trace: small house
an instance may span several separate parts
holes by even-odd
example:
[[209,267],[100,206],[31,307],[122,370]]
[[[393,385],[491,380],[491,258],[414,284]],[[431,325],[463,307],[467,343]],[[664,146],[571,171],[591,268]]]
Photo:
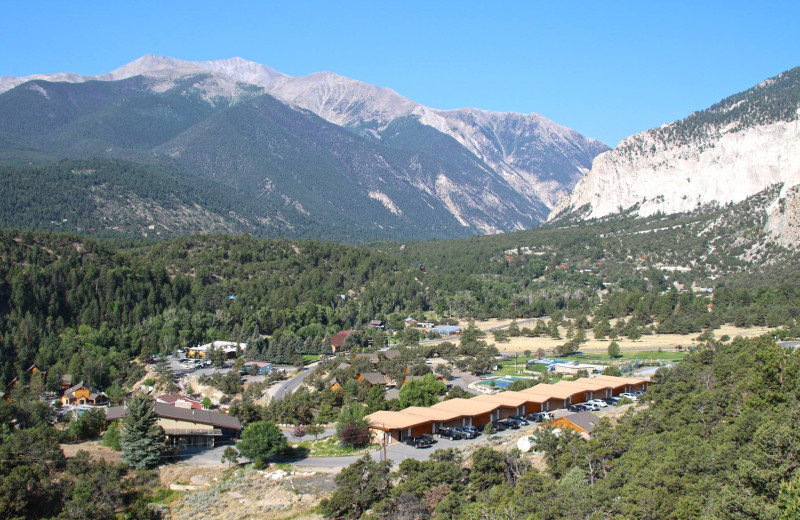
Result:
[[368,328],[375,329],[382,329],[384,328],[384,324],[382,320],[371,320],[368,325]]
[[344,350],[345,341],[350,334],[354,332],[353,330],[342,330],[330,337],[332,353],[335,354]]
[[380,362],[379,356],[375,353],[360,353],[353,355],[354,359],[365,359],[369,361],[372,365],[376,365]]
[[62,390],[65,390],[71,387],[73,383],[72,384],[73,379],[71,374],[65,374],[60,376],[59,381]]
[[97,405],[104,404],[108,402],[107,396],[103,393],[85,384],[83,381],[65,390],[59,401],[64,405]]
[[169,404],[180,408],[193,409],[202,409],[202,403],[182,394],[176,393],[168,393],[156,397],[155,399],[157,403]]
[[211,343],[195,347],[190,347],[187,352],[187,358],[202,359],[206,358],[208,354],[211,350],[220,350],[223,352],[225,359],[231,359],[235,358],[239,350],[244,351],[247,347],[246,343],[227,341],[215,341]]
[[592,412],[586,411],[582,412],[573,413],[554,418],[552,425],[554,428],[567,429],[572,429],[584,435],[589,436],[601,419]]
[[368,372],[360,374],[357,378],[358,382],[365,380],[371,385],[376,385],[386,386],[387,383],[386,378],[383,374],[376,372]]
[[248,373],[255,373],[255,375],[267,375],[272,373],[273,367],[272,363],[261,361],[250,361],[245,363],[245,368]]
[[398,358],[401,356],[401,352],[399,350],[395,349],[391,349],[383,352],[383,354],[387,360],[393,360]]

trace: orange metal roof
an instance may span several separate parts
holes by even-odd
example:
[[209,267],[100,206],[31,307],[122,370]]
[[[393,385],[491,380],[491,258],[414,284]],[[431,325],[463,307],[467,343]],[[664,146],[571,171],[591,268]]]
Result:
[[403,429],[407,429],[422,424],[432,422],[431,418],[428,418],[413,414],[394,411],[377,411],[365,417],[366,421],[373,427],[384,430]]
[[440,402],[430,408],[435,409],[458,412],[463,416],[473,417],[479,415],[492,412],[501,406],[499,404],[485,401],[478,401],[474,398],[468,399],[458,398]]
[[440,422],[445,422],[460,418],[464,415],[461,412],[446,410],[442,408],[434,409],[427,407],[408,407],[400,412],[427,418],[433,421]]
[[550,384],[540,383],[531,388],[521,391],[524,393],[529,393],[553,397],[560,399],[565,399],[570,397],[576,393],[574,389],[555,385],[557,384]]
[[632,385],[636,385],[644,383],[649,383],[648,379],[631,378],[603,375],[599,375],[594,378],[602,381],[606,381],[610,383],[614,383],[615,386]]
[[477,400],[500,404],[502,406],[515,408],[532,401],[530,398],[530,394],[527,396],[523,394],[521,395],[517,392],[499,392],[501,393],[486,395],[482,395],[472,398],[473,401]]
[[554,386],[565,388],[573,390],[573,394],[576,393],[595,390],[597,388],[594,385],[590,386],[584,385],[576,381],[560,381],[556,383],[555,382]]
[[586,386],[589,390],[612,389],[616,385],[608,381],[602,380],[597,380],[590,378],[580,378],[573,382]]

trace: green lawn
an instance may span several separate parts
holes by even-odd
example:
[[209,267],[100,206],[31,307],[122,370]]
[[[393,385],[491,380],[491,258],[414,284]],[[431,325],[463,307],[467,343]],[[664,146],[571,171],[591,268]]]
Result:
[[[504,375],[513,376],[516,375],[523,376],[527,375],[524,372],[519,374],[515,373],[515,367],[514,360],[513,359],[509,360],[504,360],[497,363],[499,370],[491,372],[494,375]],[[522,371],[526,368],[525,364],[524,359],[518,357],[516,367],[517,371]],[[543,366],[541,372],[544,372],[544,368]],[[539,372],[538,368],[536,371]]]
[[614,362],[633,360],[648,361],[678,361],[683,359],[689,353],[685,351],[679,352],[671,350],[665,350],[661,351],[651,351],[623,352],[621,356],[613,361],[607,354],[595,353],[589,353],[585,355],[568,357],[567,359],[573,359],[579,362],[589,363],[610,364]]
[[[672,350],[664,350],[660,351],[654,350],[650,351],[626,352],[620,357],[613,360],[605,353],[589,353],[579,356],[567,356],[559,359],[567,359],[582,363],[608,365],[629,361],[669,362],[680,361],[689,353],[686,351],[679,352]],[[512,376],[516,375],[520,376],[531,375],[524,373],[515,373],[513,358],[509,360],[504,360],[497,363],[499,370],[492,372],[492,375],[503,376]],[[542,374],[546,372],[546,366],[541,364],[532,364],[527,367],[528,372],[534,372]],[[526,368],[522,358],[520,356],[517,360],[517,370],[520,371]]]

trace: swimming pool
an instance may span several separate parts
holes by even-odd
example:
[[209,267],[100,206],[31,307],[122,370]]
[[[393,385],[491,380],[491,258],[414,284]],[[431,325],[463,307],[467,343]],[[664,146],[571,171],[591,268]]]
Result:
[[[510,376],[506,376],[497,379],[493,379],[479,382],[479,385],[487,386],[491,386],[504,388],[509,386],[516,380],[529,380],[533,378],[527,378]],[[494,385],[491,384],[494,383]]]

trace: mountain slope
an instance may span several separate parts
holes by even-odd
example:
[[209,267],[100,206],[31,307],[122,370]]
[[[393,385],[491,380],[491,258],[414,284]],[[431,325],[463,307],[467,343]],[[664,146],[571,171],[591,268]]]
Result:
[[[428,138],[403,142],[391,138],[392,146],[358,136],[307,111],[291,107],[256,89],[240,89],[237,99],[209,95],[209,85],[219,84],[214,72],[176,78],[155,78],[139,76],[123,80],[74,84],[31,81],[0,95],[0,112],[8,116],[0,120],[0,140],[10,143],[0,153],[4,160],[17,160],[103,157],[167,166],[187,177],[201,177],[237,193],[243,208],[257,205],[249,215],[246,231],[261,236],[272,234],[362,242],[366,240],[453,237],[531,227],[547,213],[543,205],[534,206],[454,140],[423,125]],[[191,199],[214,214],[216,208],[204,206],[203,197]],[[449,151],[444,153],[429,145],[434,141]],[[208,231],[217,229],[200,226],[188,231]],[[419,134],[419,124],[411,124],[412,134]],[[140,175],[151,175],[151,170],[142,169]]]
[[[243,208],[255,204],[249,223],[266,223],[264,230],[245,228],[257,235],[278,232],[300,237],[341,239],[359,242],[372,239],[445,238],[528,229],[543,221],[559,195],[565,193],[588,167],[593,157],[608,147],[535,114],[494,113],[472,109],[443,111],[426,108],[390,90],[325,72],[297,78],[240,58],[199,63],[148,55],[108,73],[92,77],[72,74],[0,79],[0,161],[14,164],[45,160],[106,158],[163,166],[182,175],[199,177],[239,194]],[[151,176],[152,169],[136,170]],[[203,197],[191,199],[203,206]]]
[[[172,58],[147,55],[108,74],[90,77],[73,74],[52,75],[55,81],[84,82],[90,80],[110,81],[143,75],[158,83],[154,88],[162,91],[171,88],[173,80],[204,72],[213,74],[214,78],[205,88],[219,95],[235,99],[243,85],[258,89],[292,105],[307,109],[332,123],[349,128],[362,135],[377,139],[393,120],[410,116],[454,139],[497,173],[511,189],[523,195],[535,209],[542,205],[551,209],[559,197],[569,191],[590,165],[593,157],[609,148],[603,144],[557,124],[537,114],[494,113],[472,109],[444,111],[428,108],[403,97],[391,89],[371,85],[329,72],[314,73],[304,77],[290,77],[263,65],[236,58],[226,60],[189,62]],[[0,78],[0,93],[28,79],[48,79],[46,75],[25,78]],[[534,210],[536,220],[542,220],[539,211]]]
[[659,212],[672,213],[689,211],[707,203],[721,204],[740,201],[774,184],[783,183],[789,188],[800,182],[800,69],[795,68],[680,121],[626,138],[614,149],[595,158],[591,171],[581,179],[570,196],[562,198],[551,214],[550,220],[574,211],[585,218],[599,217],[626,210],[644,216]]

